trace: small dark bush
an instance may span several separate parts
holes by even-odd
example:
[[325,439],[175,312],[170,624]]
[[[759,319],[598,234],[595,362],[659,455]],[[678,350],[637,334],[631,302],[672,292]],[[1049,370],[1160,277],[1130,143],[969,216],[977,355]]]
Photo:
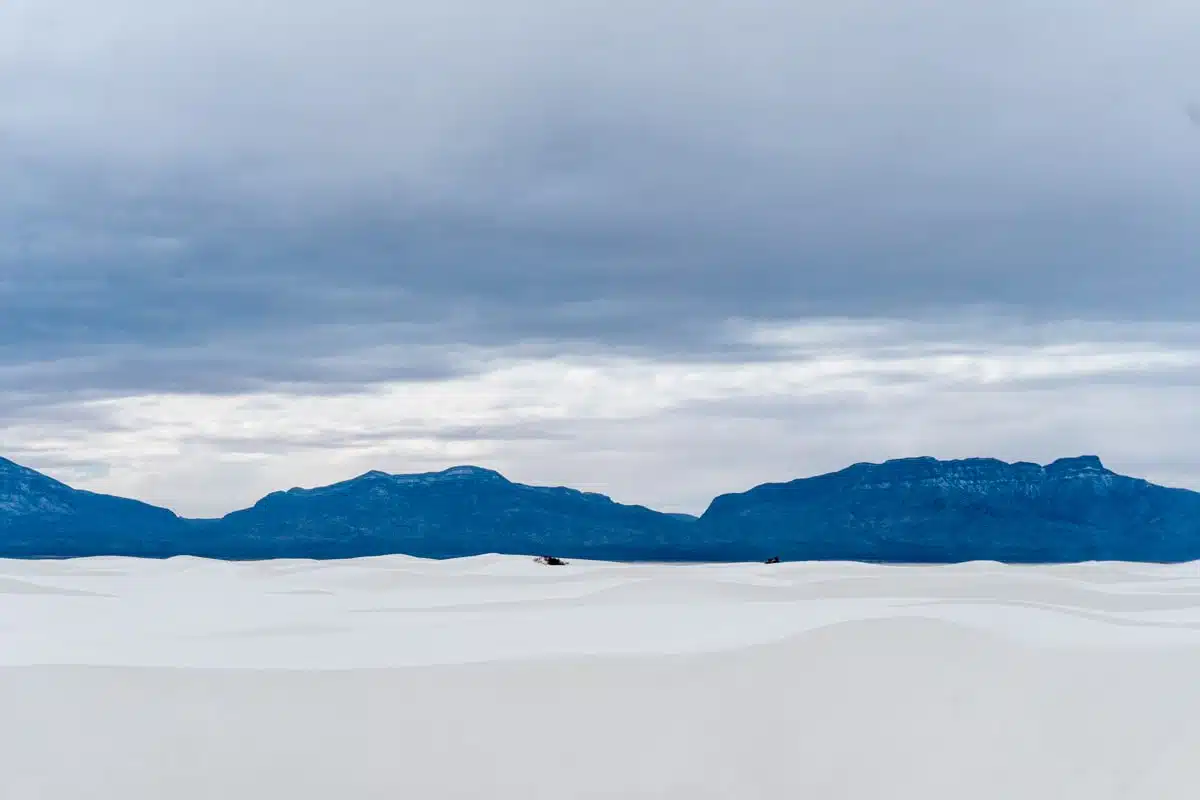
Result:
[[556,557],[550,556],[540,556],[535,559],[536,562],[544,565],[555,566],[562,566],[568,563]]
[[777,564],[781,563],[781,559],[777,556],[773,556],[763,563],[770,564]]

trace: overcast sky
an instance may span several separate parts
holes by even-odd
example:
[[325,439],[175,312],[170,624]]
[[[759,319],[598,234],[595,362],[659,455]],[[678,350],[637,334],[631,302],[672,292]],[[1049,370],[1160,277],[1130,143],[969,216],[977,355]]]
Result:
[[127,494],[195,515],[223,514],[279,487],[321,485],[374,468],[401,473],[475,462],[527,482],[571,485],[670,510],[701,511],[714,494],[888,457],[993,455],[1015,461],[1098,452],[1111,468],[1200,490],[1200,7],[1193,0],[964,2],[960,0],[337,0],[7,0],[0,4],[0,453],[88,489]]

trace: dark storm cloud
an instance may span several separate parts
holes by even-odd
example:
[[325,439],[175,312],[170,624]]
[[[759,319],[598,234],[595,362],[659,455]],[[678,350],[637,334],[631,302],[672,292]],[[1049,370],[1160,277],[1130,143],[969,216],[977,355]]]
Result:
[[947,2],[577,2],[453,0],[447,3],[183,2],[44,0],[4,5],[0,22],[0,390],[127,393],[160,390],[230,393],[268,387],[331,391],[378,381],[460,375],[478,367],[461,355],[466,346],[615,349],[681,357],[771,357],[728,341],[723,321],[841,316],[930,317],[977,305],[1038,318],[1195,319],[1200,221],[1200,138],[1181,109],[1195,96],[1200,52],[1185,31],[1200,21],[1200,10],[1165,0],[1105,10],[1075,0],[981,6]]

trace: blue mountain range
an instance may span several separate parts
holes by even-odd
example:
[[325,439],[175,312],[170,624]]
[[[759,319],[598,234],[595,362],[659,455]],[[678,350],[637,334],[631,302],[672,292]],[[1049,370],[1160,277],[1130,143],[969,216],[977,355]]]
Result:
[[194,520],[137,501],[78,490],[0,457],[0,557],[68,557],[106,555],[153,557],[193,555],[224,559],[341,558],[398,553],[439,559],[493,552],[626,561],[848,560],[939,563],[981,560],[1034,563],[1103,560],[1174,562],[1200,559],[1200,493],[1161,486],[1111,472],[1093,455],[1040,464],[982,459],[945,461],[923,458],[856,464],[837,472],[719,496],[699,518],[616,503],[604,495],[514,483],[492,470],[466,466],[433,473],[402,475],[373,472],[330,486],[271,493],[253,506],[218,519]]

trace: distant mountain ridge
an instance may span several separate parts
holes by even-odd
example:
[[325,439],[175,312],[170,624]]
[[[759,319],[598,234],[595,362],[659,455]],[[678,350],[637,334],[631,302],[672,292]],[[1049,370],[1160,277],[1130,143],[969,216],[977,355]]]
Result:
[[227,559],[340,558],[397,553],[440,559],[494,552],[608,560],[706,561],[763,560],[774,555],[787,560],[857,560],[891,562],[957,562],[961,561],[1066,562],[1092,560],[1185,561],[1200,559],[1200,493],[1164,487],[1109,471],[1096,456],[1080,456],[1042,465],[982,458],[947,461],[921,457],[855,465],[833,473],[760,486],[716,498],[700,518],[616,503],[604,495],[514,483],[495,471],[466,465],[432,473],[397,475],[374,471],[329,486],[273,492],[250,507],[214,520],[190,520],[145,503],[78,490],[0,457],[0,557],[145,556],[193,555]]
[[314,489],[296,489],[270,494],[252,507],[226,516],[217,526],[226,553],[245,548],[246,556],[341,557],[345,554],[372,555],[398,552],[422,557],[443,558],[494,552],[535,554],[550,553],[617,560],[669,559],[685,545],[690,522],[639,506],[621,505],[604,496],[560,487],[536,487],[511,482],[497,472],[477,467],[454,467],[442,472],[400,476],[374,471],[340,483]]
[[1200,558],[1200,493],[1164,487],[1109,471],[1095,455],[1058,460],[1045,466],[1025,462],[1009,463],[993,459],[942,461],[930,458],[901,459],[878,464],[857,464],[835,473],[778,484],[766,484],[742,493],[717,497],[701,519],[715,538],[738,538],[790,558],[865,560],[892,562],[951,562],[981,559],[1016,562],[1070,562],[1091,560],[1188,561]]
[[131,555],[152,555],[170,551],[178,540],[178,533],[185,524],[174,512],[134,500],[78,490],[40,473],[0,457],[0,556],[37,557],[53,557],[104,554],[97,551],[110,550]]

